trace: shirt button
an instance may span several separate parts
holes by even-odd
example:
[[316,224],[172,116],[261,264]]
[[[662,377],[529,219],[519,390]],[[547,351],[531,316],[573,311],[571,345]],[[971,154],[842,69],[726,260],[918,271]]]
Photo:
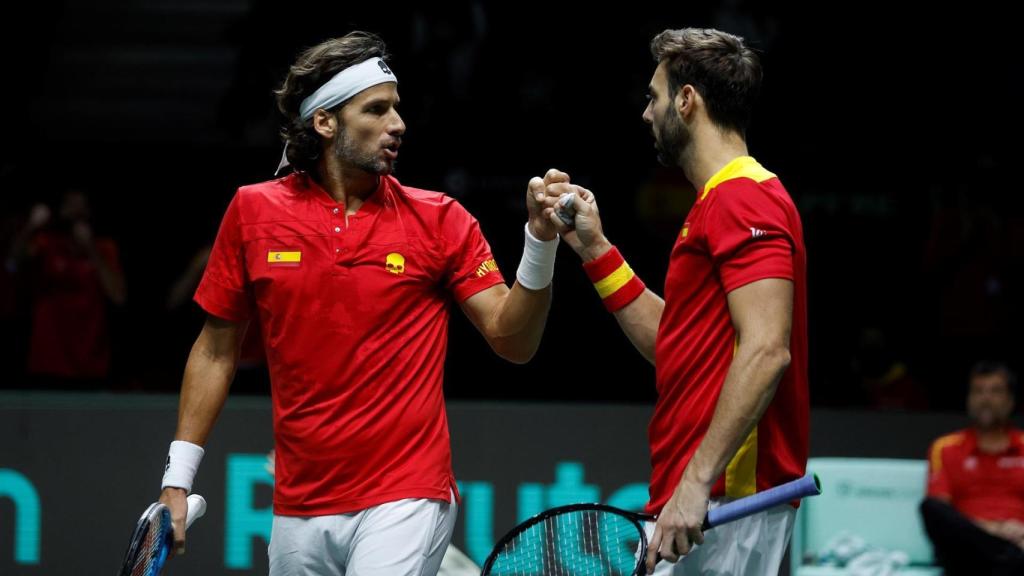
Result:
[[334,214],[338,214],[339,212],[339,208],[335,207],[332,211]]
[[340,233],[341,232],[341,228],[336,226],[334,229],[334,230],[336,233]]

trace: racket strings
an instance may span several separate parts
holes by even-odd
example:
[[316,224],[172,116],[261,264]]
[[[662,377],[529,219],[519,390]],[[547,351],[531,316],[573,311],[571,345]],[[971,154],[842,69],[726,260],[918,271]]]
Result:
[[149,524],[141,548],[131,572],[131,576],[156,576],[163,564],[168,552],[168,539],[173,530],[169,513],[164,510],[157,510],[149,520]]
[[506,576],[631,576],[637,564],[637,552],[640,541],[639,529],[633,521],[618,514],[603,511],[577,510],[553,516],[532,526],[507,543],[495,559],[490,574]]

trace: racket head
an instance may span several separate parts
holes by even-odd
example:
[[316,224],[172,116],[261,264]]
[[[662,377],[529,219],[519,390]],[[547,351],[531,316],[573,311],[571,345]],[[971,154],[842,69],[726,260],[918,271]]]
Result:
[[572,574],[576,576],[632,576],[645,573],[647,538],[643,523],[654,518],[601,504],[575,504],[547,510],[519,524],[502,537],[484,563],[481,576],[495,576],[527,574],[533,576]]
[[148,507],[137,522],[118,576],[158,576],[166,560],[173,543],[173,528],[169,509],[164,504],[157,502]]

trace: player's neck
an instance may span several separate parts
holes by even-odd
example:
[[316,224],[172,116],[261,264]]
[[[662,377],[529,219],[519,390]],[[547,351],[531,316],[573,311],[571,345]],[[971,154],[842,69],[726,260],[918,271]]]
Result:
[[340,162],[335,158],[328,157],[320,162],[319,178],[321,184],[334,200],[344,205],[348,214],[354,213],[361,204],[378,188],[380,175]]
[[976,428],[975,430],[978,448],[984,453],[999,453],[1007,449],[1010,439],[1008,426],[1004,425],[1000,425],[986,428]]
[[730,162],[738,157],[748,155],[746,143],[740,135],[734,132],[723,132],[708,122],[695,129],[691,143],[683,152],[682,165],[687,178],[697,190],[701,190],[711,178]]

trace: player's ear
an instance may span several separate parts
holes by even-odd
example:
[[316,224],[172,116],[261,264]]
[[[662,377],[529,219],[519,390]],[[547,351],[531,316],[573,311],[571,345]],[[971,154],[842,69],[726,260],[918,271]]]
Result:
[[681,118],[687,118],[694,111],[699,95],[693,86],[689,84],[685,84],[677,90],[674,101],[675,107]]
[[333,139],[336,135],[338,131],[338,127],[339,123],[337,115],[329,112],[323,109],[317,109],[314,114],[312,124],[315,131],[321,136],[326,139]]

